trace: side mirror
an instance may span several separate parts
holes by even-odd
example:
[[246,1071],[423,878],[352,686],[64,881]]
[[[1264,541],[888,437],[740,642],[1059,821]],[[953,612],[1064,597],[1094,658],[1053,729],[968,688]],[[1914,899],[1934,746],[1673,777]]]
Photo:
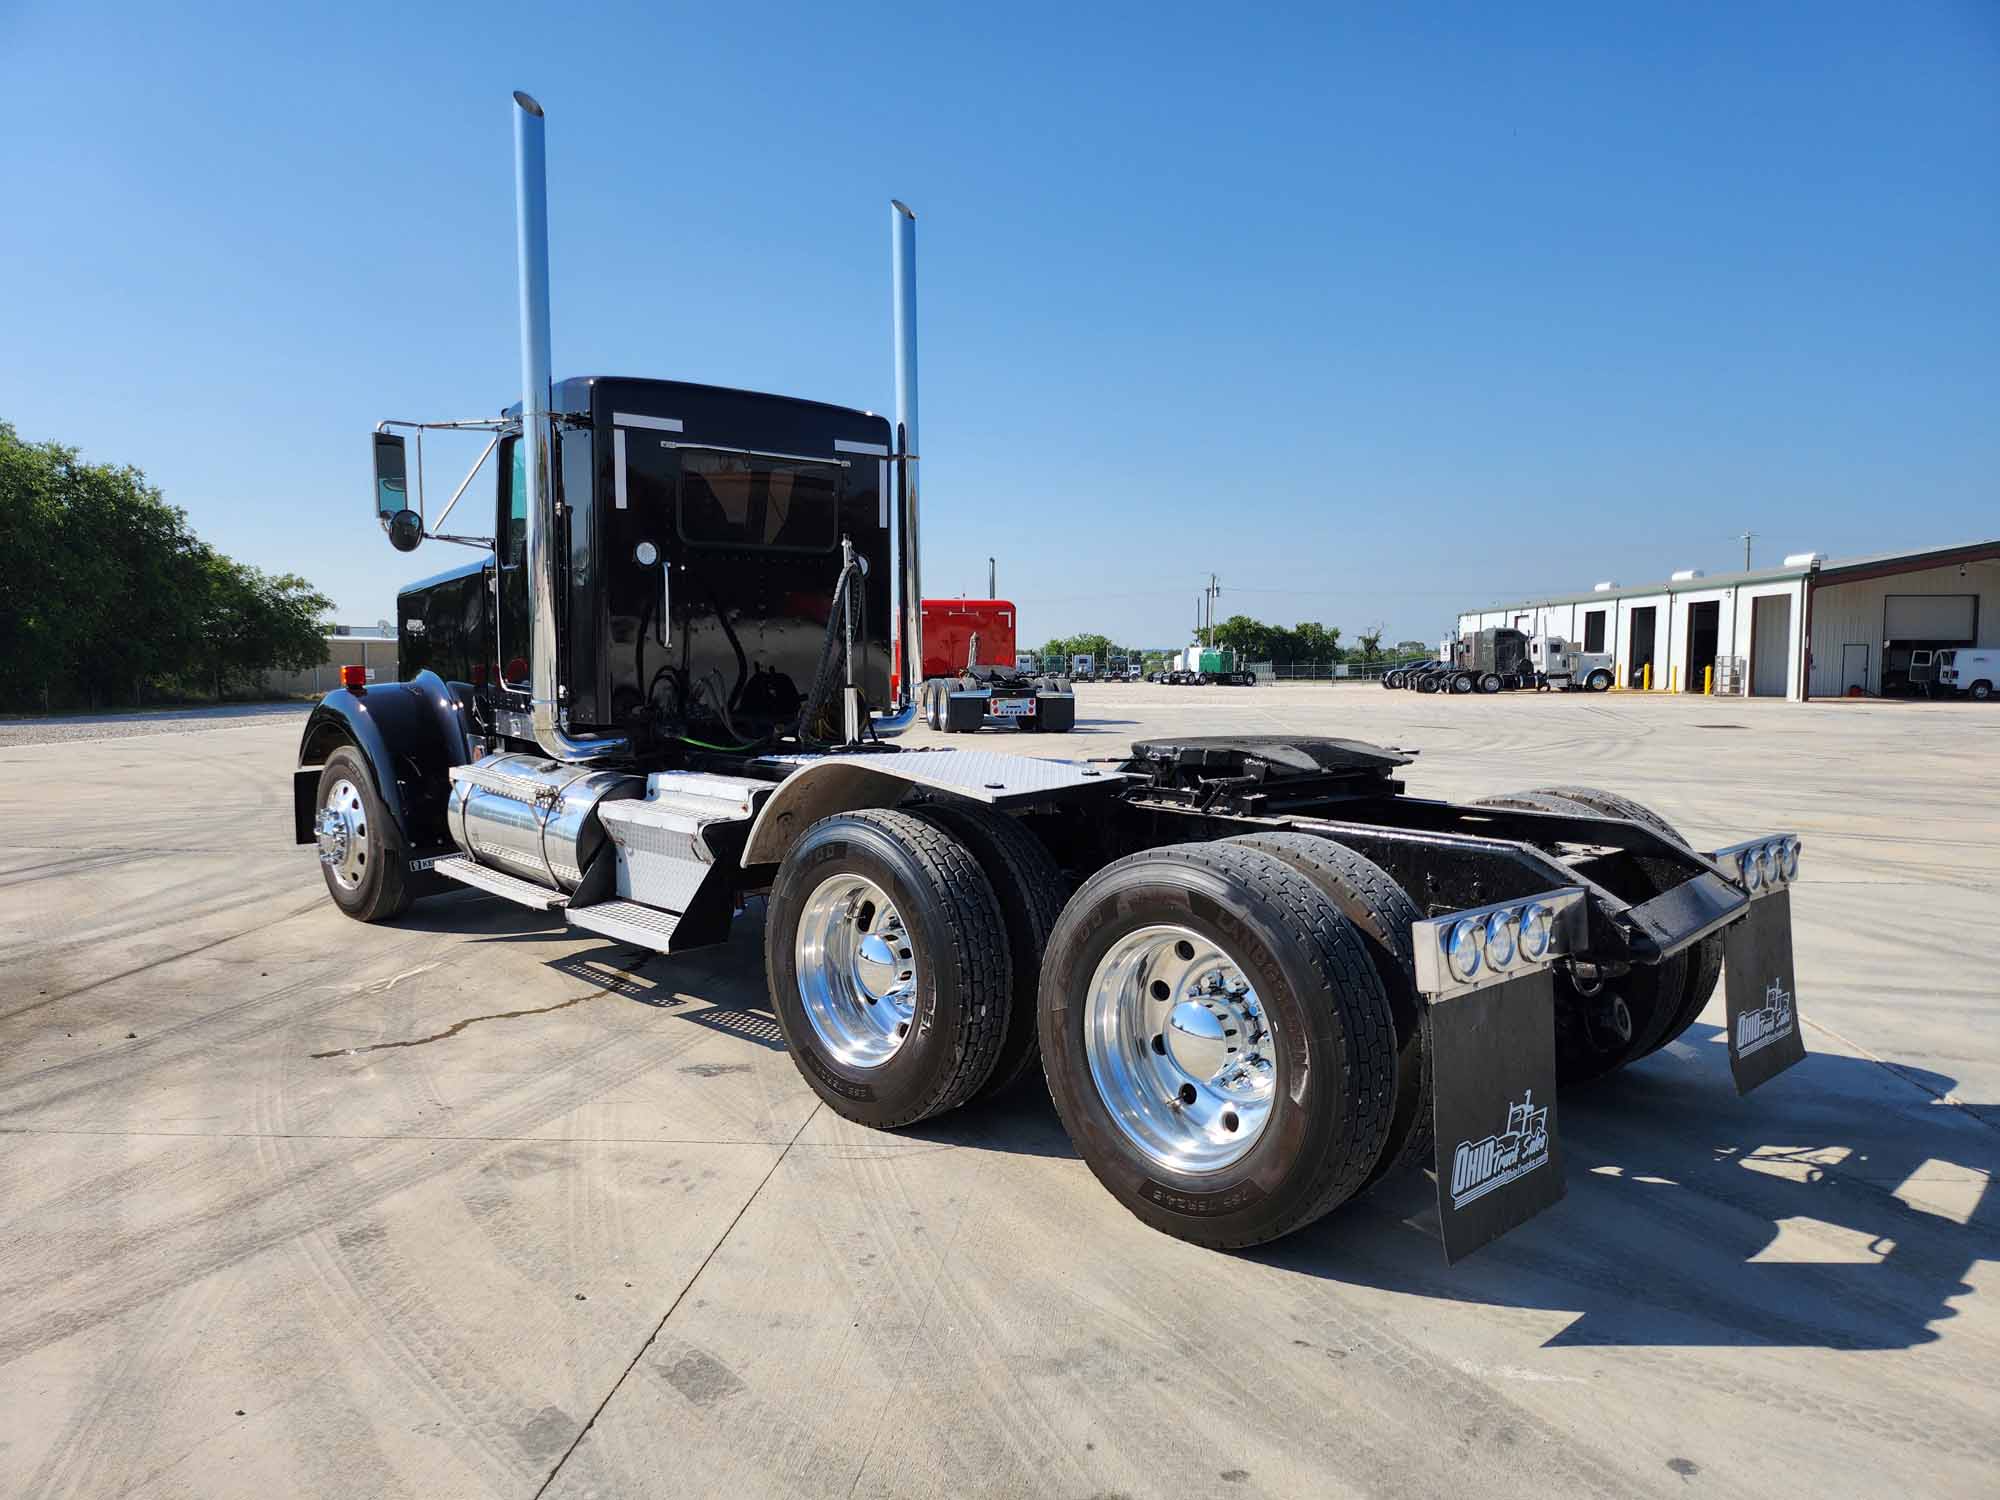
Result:
[[386,518],[385,526],[392,545],[397,551],[408,552],[414,550],[424,538],[424,520],[418,512],[404,508]]
[[405,440],[402,436],[378,431],[373,436],[373,457],[376,511],[378,519],[386,528],[390,526],[399,513],[411,514],[408,494]]

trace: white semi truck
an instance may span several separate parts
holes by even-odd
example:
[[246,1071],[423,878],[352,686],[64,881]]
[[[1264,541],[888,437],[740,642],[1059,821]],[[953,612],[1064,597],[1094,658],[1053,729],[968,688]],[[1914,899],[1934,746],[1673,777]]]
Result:
[[1537,687],[1606,691],[1615,683],[1614,659],[1610,653],[1585,651],[1559,636],[1535,635],[1529,640],[1529,662],[1535,673]]

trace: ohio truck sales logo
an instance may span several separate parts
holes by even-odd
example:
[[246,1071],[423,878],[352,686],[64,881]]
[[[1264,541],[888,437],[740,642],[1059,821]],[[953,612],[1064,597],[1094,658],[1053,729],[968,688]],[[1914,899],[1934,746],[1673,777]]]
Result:
[[1454,1153],[1451,1188],[1452,1208],[1458,1209],[1540,1167],[1548,1162],[1548,1108],[1534,1108],[1530,1089],[1521,1102],[1509,1105],[1505,1131],[1476,1142],[1461,1140]]
[[1736,1039],[1738,1058],[1746,1057],[1766,1046],[1792,1034],[1795,1026],[1794,997],[1783,988],[1782,981],[1774,980],[1767,989],[1764,1005],[1760,1009],[1741,1013],[1737,1018]]

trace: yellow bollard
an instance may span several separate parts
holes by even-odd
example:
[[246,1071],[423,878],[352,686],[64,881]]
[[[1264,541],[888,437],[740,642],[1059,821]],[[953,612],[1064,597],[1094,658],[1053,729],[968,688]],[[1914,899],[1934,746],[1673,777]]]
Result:
[[1704,666],[1704,678],[1703,695],[1713,695],[1713,665]]
[[1670,675],[1669,692],[1678,693],[1678,666],[1670,667]]
[[1645,692],[1651,692],[1651,662],[1646,662],[1642,668],[1642,683],[1641,690]]

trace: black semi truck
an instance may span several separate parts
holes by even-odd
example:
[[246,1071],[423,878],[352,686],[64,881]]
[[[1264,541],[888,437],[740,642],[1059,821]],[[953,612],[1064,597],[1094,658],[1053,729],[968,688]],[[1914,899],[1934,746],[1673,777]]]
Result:
[[1288,735],[1154,738],[1108,760],[1074,761],[897,743],[922,702],[914,214],[892,204],[896,416],[670,380],[550,377],[542,109],[514,95],[522,361],[520,404],[472,423],[383,422],[374,436],[376,514],[399,550],[444,534],[423,505],[422,434],[442,426],[485,430],[496,481],[456,492],[489,497],[494,535],[473,561],[400,593],[401,682],[344,686],[311,712],[294,774],[297,840],[315,847],[332,900],[359,921],[394,921],[417,898],[467,887],[556,916],[576,929],[670,954],[721,940],[749,898],[762,897],[769,999],[802,1076],[833,1111],[884,1130],[909,1125],[1039,1076],[1083,1159],[1120,1202],[1158,1229],[1213,1248],[1251,1245],[1293,1231],[1400,1168],[1434,1167],[1446,1254],[1461,1255],[1560,1198],[1559,1087],[1616,1070],[1668,1044],[1702,1012],[1725,964],[1735,1078],[1746,1089],[1799,1058],[1788,904],[1800,842],[1780,833],[1700,852],[1639,804],[1591,788],[1542,788],[1462,804],[1409,793],[1411,753],[1350,740]]

